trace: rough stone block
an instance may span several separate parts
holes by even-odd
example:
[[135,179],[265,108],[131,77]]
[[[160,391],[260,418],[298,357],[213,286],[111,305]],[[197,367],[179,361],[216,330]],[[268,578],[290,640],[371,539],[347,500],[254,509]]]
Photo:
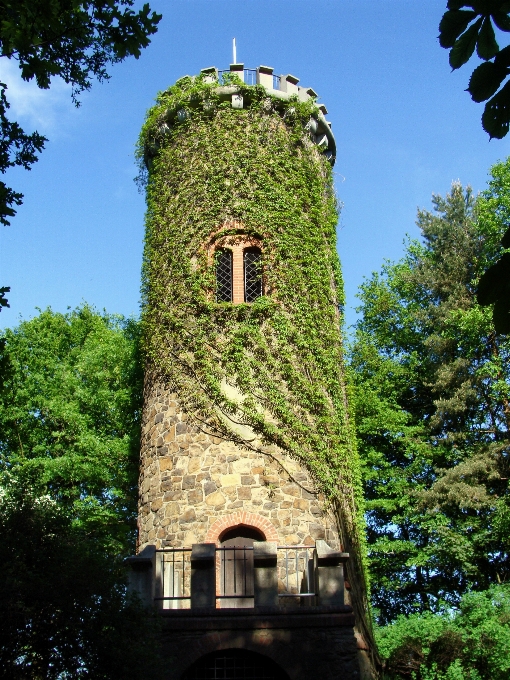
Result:
[[193,489],[195,486],[196,481],[196,477],[193,475],[186,475],[183,477],[182,484],[182,488],[185,489]]
[[173,469],[173,462],[172,458],[166,457],[164,458],[160,458],[159,463],[159,467],[161,472],[168,471]]
[[194,521],[196,518],[196,514],[194,509],[193,508],[189,508],[180,516],[179,521],[181,523],[188,523]]
[[217,507],[222,505],[227,501],[223,495],[219,490],[215,492],[210,494],[206,496],[206,501],[205,499],[206,504],[210,506]]
[[207,496],[212,493],[214,493],[217,489],[217,485],[215,482],[211,481],[207,481],[204,485],[204,492]]
[[239,487],[237,490],[237,497],[241,500],[251,500],[251,489],[248,487]]
[[188,474],[192,474],[199,471],[201,468],[201,461],[200,457],[196,456],[198,457],[193,457],[189,459],[188,466]]
[[220,476],[220,483],[222,487],[237,486],[241,485],[241,478],[240,474],[225,474]]

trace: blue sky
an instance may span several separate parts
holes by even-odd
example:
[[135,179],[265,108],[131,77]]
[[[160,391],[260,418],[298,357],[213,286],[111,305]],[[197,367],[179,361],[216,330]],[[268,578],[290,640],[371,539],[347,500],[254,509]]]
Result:
[[445,194],[455,179],[479,191],[485,188],[489,166],[510,154],[510,139],[490,142],[479,121],[484,106],[473,103],[465,90],[475,62],[451,74],[447,51],[440,48],[437,39],[439,22],[447,0],[314,0],[179,0],[151,0],[151,6],[163,14],[160,30],[139,60],[130,59],[112,68],[109,83],[95,83],[78,110],[71,105],[69,89],[57,81],[49,92],[19,81],[13,63],[0,63],[0,77],[8,83],[13,112],[28,131],[36,128],[51,140],[32,171],[15,170],[7,175],[7,182],[26,197],[10,227],[0,227],[0,285],[11,285],[10,308],[0,312],[0,327],[15,326],[19,319],[34,316],[37,307],[64,311],[85,301],[107,311],[130,315],[138,312],[145,201],[135,185],[134,145],[146,111],[157,93],[185,74],[193,74],[208,66],[229,68],[232,38],[236,36],[238,60],[247,66],[272,65],[277,73],[291,73],[300,78],[300,84],[313,87],[327,107],[337,141],[336,190],[343,207],[339,223],[338,242],[347,292],[347,323],[355,321],[356,290],[364,277],[379,269],[384,259],[398,259],[402,254],[405,235],[418,236],[415,220],[417,207],[429,208],[432,193]]

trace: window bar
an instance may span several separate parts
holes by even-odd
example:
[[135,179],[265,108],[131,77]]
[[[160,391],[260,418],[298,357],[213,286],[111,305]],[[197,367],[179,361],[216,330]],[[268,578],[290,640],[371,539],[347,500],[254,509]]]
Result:
[[235,545],[233,549],[234,557],[234,561],[233,565],[234,569],[234,594],[237,594],[237,588],[236,569],[236,548]]
[[222,553],[223,561],[223,594],[226,595],[226,587],[227,583],[226,578],[226,561],[227,557],[226,549],[223,549]]
[[299,583],[299,579],[298,560],[298,551],[296,548],[295,553],[295,559],[296,579],[296,591],[298,594],[300,590]]
[[286,548],[286,589],[288,593],[289,591],[289,572],[288,553],[288,548]]
[[218,249],[215,254],[216,282],[216,302],[232,302],[233,296],[233,254],[231,250],[227,249]]
[[246,553],[246,547],[244,547],[244,560],[243,564],[244,574],[244,595],[247,595],[247,572]]

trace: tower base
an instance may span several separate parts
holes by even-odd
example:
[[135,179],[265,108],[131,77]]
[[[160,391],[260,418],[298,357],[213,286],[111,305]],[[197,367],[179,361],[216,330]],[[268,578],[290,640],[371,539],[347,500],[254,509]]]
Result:
[[253,663],[262,670],[252,669],[247,677],[273,677],[277,680],[309,680],[318,676],[323,680],[361,680],[354,629],[354,617],[351,607],[318,607],[311,608],[262,607],[251,609],[223,609],[165,610],[161,612],[163,619],[163,653],[166,670],[162,680],[192,680],[205,677],[235,677],[227,669],[224,676],[213,667],[216,662],[226,665]]

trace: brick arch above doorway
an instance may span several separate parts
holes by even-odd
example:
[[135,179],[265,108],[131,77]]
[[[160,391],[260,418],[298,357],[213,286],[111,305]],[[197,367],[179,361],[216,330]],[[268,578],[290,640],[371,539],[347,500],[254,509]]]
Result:
[[241,525],[248,526],[255,528],[262,532],[266,541],[274,542],[278,542],[278,536],[275,526],[266,518],[258,514],[242,511],[240,511],[223,517],[214,522],[209,529],[205,538],[205,543],[214,543],[219,545],[221,535],[227,530]]

